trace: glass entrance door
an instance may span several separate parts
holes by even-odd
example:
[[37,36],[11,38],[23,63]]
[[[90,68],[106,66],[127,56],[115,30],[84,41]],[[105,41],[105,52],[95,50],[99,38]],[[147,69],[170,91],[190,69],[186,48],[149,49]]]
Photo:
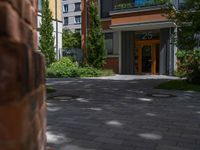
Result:
[[134,58],[135,69],[138,74],[151,74],[155,75],[157,73],[158,69],[157,70],[158,66],[157,51],[159,51],[159,48],[158,50],[157,46],[159,43],[159,41],[137,41],[136,43],[136,47],[134,55],[135,60]]
[[142,66],[141,70],[142,68],[142,73],[151,73],[152,71],[152,46],[150,45],[144,45],[142,48],[142,63],[141,68]]

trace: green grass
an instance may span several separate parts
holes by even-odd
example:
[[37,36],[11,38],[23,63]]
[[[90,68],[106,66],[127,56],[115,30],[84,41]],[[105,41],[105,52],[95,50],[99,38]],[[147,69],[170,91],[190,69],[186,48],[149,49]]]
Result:
[[102,70],[102,72],[101,76],[112,76],[116,74],[111,70],[105,69],[106,70]]
[[49,93],[51,93],[56,92],[56,89],[50,86],[47,86],[46,88],[46,92]]
[[174,90],[178,90],[189,91],[195,91],[200,92],[200,85],[193,84],[191,83],[186,82],[188,81],[182,80],[171,80],[173,81],[169,81],[165,83],[163,83],[156,87],[158,89]]

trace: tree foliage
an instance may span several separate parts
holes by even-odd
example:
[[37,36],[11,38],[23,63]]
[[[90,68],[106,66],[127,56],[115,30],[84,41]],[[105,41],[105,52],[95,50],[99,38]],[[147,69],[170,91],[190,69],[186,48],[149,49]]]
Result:
[[52,22],[52,13],[49,7],[49,0],[42,0],[42,18],[40,27],[39,31],[40,35],[39,40],[39,48],[44,55],[45,55],[46,60],[46,64],[47,66],[51,64],[51,63],[55,61],[54,41],[54,35],[53,37],[54,28]]
[[81,37],[80,33],[76,32],[78,33],[75,32],[74,34],[71,30],[67,29],[63,29],[62,41],[63,45],[63,49],[65,50],[69,50],[75,48],[81,48]]
[[180,6],[178,10],[174,8],[173,4],[168,1],[166,3],[168,7],[167,12],[166,12],[169,18],[170,19],[176,23],[178,28],[178,34],[176,42],[179,50],[177,53],[178,63],[177,73],[183,77],[186,77],[188,81],[192,82],[196,84],[200,84],[200,50],[198,50],[200,47],[200,0],[184,0],[184,5]]
[[99,15],[97,6],[94,0],[91,0],[90,3],[89,13],[90,19],[90,25],[88,37],[87,42],[87,58],[88,64],[94,67],[98,68],[102,68],[105,62],[106,55],[105,42],[104,35],[102,32],[101,24]]
[[200,84],[200,51],[198,50],[186,51],[180,50],[182,51],[178,51],[177,55],[178,61],[178,71],[177,73],[182,77],[187,77],[188,81],[193,83],[196,84]]
[[184,6],[183,4],[180,8],[179,6],[179,10],[174,9],[174,7],[172,3],[171,4],[169,0],[167,0],[166,3],[168,7],[167,11],[166,11],[169,18],[170,19],[174,21],[177,24],[178,28],[178,32],[177,45],[179,49],[184,50],[192,50],[196,48],[196,47],[200,47],[200,36],[199,38],[200,32],[200,0],[184,0]]

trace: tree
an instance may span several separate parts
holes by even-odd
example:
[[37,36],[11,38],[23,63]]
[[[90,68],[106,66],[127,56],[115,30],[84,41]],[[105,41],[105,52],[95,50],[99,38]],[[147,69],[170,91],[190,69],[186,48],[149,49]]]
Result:
[[62,41],[63,45],[63,49],[66,50],[72,49],[75,48],[81,48],[81,37],[80,33],[74,33],[68,29],[63,29]]
[[184,0],[184,5],[177,11],[170,2],[169,0],[160,0],[166,2],[168,10],[167,8],[165,13],[169,16],[167,17],[172,20],[177,24],[178,28],[178,36],[176,42],[177,45],[180,50],[192,50],[200,46],[200,41],[199,37],[200,31],[200,0]]
[[49,7],[49,0],[42,0],[42,18],[40,27],[39,31],[40,35],[39,40],[39,47],[41,51],[45,56],[46,60],[46,65],[48,66],[53,62],[55,61],[54,41],[54,35],[53,37],[54,28],[52,22],[52,13]]
[[90,21],[90,25],[88,37],[87,44],[87,58],[88,64],[92,66],[92,67],[101,68],[102,68],[105,63],[106,54],[105,43],[104,34],[103,36],[101,25],[100,19],[97,6],[94,0],[91,0],[90,3],[89,11]]
[[176,43],[179,49],[177,53],[178,61],[178,68],[177,72],[183,76],[187,78],[187,80],[196,84],[200,84],[200,49],[199,51],[200,45],[200,0],[185,0],[183,6],[177,11],[173,6],[171,3],[167,3],[168,5],[167,13],[168,17],[176,23],[178,28],[178,34],[177,38]]

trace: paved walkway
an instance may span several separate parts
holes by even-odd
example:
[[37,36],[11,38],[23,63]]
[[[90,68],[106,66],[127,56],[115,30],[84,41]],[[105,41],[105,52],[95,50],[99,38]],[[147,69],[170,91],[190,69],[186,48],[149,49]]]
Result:
[[[49,94],[47,103],[48,107],[48,131],[47,133],[49,146],[53,147],[57,150],[200,150],[200,93],[190,92],[171,91],[152,89],[157,85],[167,80],[167,77],[162,77],[160,76],[156,78],[144,80],[148,76],[139,77],[133,76],[128,79],[128,76],[115,76],[112,81],[110,78],[98,79],[52,79],[48,80],[48,84],[52,85],[57,89],[57,93]],[[168,95],[173,97],[168,98]]]

